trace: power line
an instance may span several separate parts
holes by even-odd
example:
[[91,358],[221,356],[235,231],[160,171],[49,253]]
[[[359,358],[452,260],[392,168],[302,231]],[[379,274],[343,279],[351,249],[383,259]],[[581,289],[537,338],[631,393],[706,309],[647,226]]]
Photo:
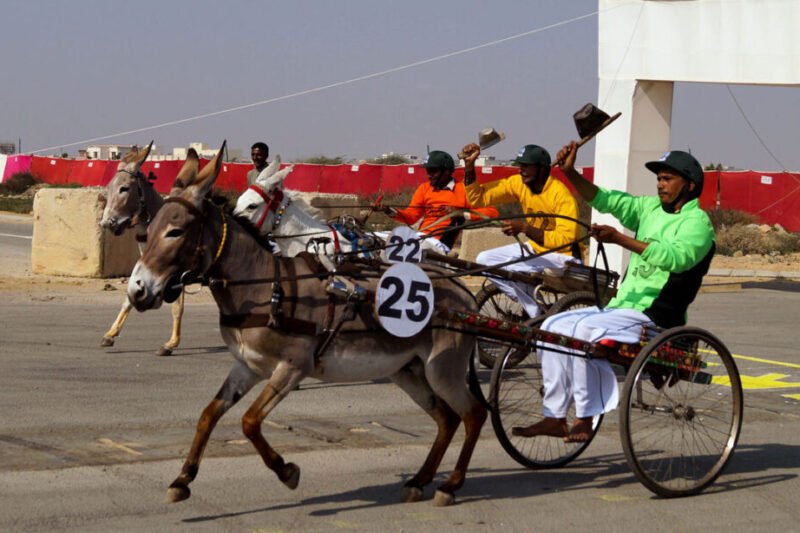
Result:
[[[334,83],[285,95],[225,109],[136,129],[95,137],[74,142],[39,149],[28,152],[32,154],[50,151],[56,148],[62,148],[85,144],[107,139],[163,128],[259,106],[319,92],[330,89],[395,73],[479,50],[556,28],[598,15],[602,11],[598,10],[592,12],[528,31],[474,46],[396,67]],[[629,4],[620,4],[604,11],[610,11]]]
[[729,84],[725,85],[732,99],[744,120],[763,147],[776,163],[781,167],[784,172],[789,172],[785,165],[777,158],[767,145],[749,119],[732,90]]

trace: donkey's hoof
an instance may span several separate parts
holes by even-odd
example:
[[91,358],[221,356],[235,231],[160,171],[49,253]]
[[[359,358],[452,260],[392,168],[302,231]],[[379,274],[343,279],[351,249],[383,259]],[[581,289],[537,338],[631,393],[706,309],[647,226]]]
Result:
[[420,501],[423,497],[423,491],[421,487],[415,486],[405,486],[403,492],[402,503],[411,503]]
[[433,501],[433,505],[439,507],[449,506],[455,504],[455,499],[454,494],[440,490],[437,490],[434,495]]
[[113,337],[103,337],[103,338],[100,343],[101,348],[102,347],[108,347],[113,346],[115,341]]
[[162,346],[155,353],[155,355],[160,356],[171,356],[173,353],[172,349]]
[[300,469],[295,463],[289,463],[284,465],[279,476],[279,478],[288,488],[292,490],[296,489],[299,483],[300,473]]
[[191,493],[190,489],[186,486],[180,485],[174,485],[169,487],[167,492],[166,499],[167,503],[174,503],[182,501],[187,499],[190,497]]

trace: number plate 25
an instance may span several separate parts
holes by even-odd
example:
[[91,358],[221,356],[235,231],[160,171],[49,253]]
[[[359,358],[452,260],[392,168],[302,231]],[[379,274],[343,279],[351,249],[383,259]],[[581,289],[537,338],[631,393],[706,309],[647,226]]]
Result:
[[391,334],[398,337],[410,337],[420,332],[429,323],[434,307],[434,297],[432,284],[426,273],[418,265],[411,263],[397,263],[388,269],[380,279],[376,296],[375,309],[381,325]]

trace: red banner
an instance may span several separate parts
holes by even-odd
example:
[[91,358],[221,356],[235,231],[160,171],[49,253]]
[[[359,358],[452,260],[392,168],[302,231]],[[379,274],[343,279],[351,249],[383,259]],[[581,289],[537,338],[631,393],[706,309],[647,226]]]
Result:
[[325,193],[348,194],[355,194],[363,196],[367,196],[380,189],[382,166],[365,164],[359,165],[342,164],[344,165],[323,165],[320,179],[318,192]]
[[422,183],[427,180],[427,175],[424,169],[419,165],[388,165],[383,167],[383,173],[381,183],[381,192],[397,193],[410,190],[413,191]]
[[[735,209],[755,214],[765,223],[778,223],[790,231],[800,231],[800,174],[783,172],[758,172],[752,171],[730,172],[708,171],[705,175],[705,183],[699,204],[705,209]],[[368,196],[383,192],[411,191],[428,178],[425,171],[420,165],[327,165],[295,164],[294,169],[285,182],[286,188],[306,192],[353,194]],[[111,180],[119,161],[88,160],[75,160],[44,157],[17,156],[8,158],[5,179],[10,175],[9,168],[19,172],[28,170],[44,182],[54,184],[79,184],[89,186],[104,186]],[[184,161],[148,161],[143,164],[141,170],[146,174],[152,172],[157,176],[156,189],[162,193],[168,193]],[[242,192],[246,187],[246,174],[254,167],[246,163],[224,163],[216,184],[219,189]],[[519,172],[517,167],[495,166],[477,168],[477,178],[480,183],[506,178]],[[583,175],[590,180],[594,180],[594,168],[582,168]],[[571,187],[559,169],[554,167],[553,175]],[[455,174],[457,180],[463,179],[463,168],[457,168]],[[201,159],[201,168],[208,164],[208,160]]]
[[[301,164],[295,164],[293,171],[289,174],[284,182],[285,188],[304,192],[318,192],[320,179],[323,165]],[[283,168],[288,165],[282,165]]]
[[800,202],[800,174],[783,172],[779,173],[772,173],[747,171],[745,172],[719,172],[720,186],[720,207],[727,209],[736,209],[757,215],[763,223],[773,224],[777,223],[790,231],[800,231],[800,210],[798,206]]

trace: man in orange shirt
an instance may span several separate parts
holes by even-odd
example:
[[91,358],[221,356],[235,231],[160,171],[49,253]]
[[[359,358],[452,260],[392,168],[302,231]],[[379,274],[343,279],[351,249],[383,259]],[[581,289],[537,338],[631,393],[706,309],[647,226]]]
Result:
[[[422,243],[431,246],[445,254],[449,253],[460,231],[456,229],[446,230],[449,226],[457,226],[470,219],[470,212],[436,223],[441,218],[459,209],[472,209],[467,200],[465,188],[462,182],[455,182],[453,175],[455,168],[454,158],[444,151],[434,150],[429,153],[423,165],[428,175],[428,182],[420,184],[412,197],[408,208],[400,210],[390,207],[382,209],[388,216],[404,224],[411,225],[422,219],[420,226],[420,236],[430,235]],[[473,210],[489,217],[495,217],[499,214],[493,206]]]

